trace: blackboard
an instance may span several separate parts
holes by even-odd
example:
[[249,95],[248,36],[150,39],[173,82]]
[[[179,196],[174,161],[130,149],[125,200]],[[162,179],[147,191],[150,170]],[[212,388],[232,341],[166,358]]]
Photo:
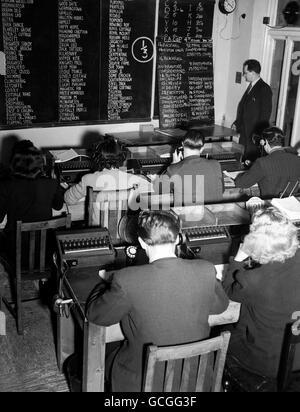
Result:
[[154,45],[156,0],[1,0],[0,33],[0,128],[62,125],[86,123],[117,121],[150,120]]
[[158,35],[162,41],[174,41],[178,42],[191,39],[212,38],[213,18],[214,12],[215,0],[160,0],[159,7],[159,14]]
[[159,99],[160,127],[165,128],[184,127],[188,124],[194,121],[207,125],[214,124],[214,99],[213,76],[213,49],[212,40],[209,39],[181,41],[164,41],[161,39],[157,42],[158,62],[158,81]]
[[155,22],[156,0],[139,0],[129,1],[110,0],[110,1],[102,1],[102,8],[101,12],[102,20],[101,63],[101,118],[107,117],[108,121],[135,118],[139,119],[151,116],[151,102],[153,69]]
[[[157,76],[155,100],[155,114],[160,120],[160,127],[175,127],[184,126],[187,121],[202,119],[203,123],[214,123],[213,96],[212,81],[213,75],[212,68],[213,60],[211,42],[203,44],[204,49],[200,50],[198,44],[198,50],[194,56],[197,62],[203,60],[208,65],[204,71],[200,68],[197,72],[195,66],[192,70],[194,77],[200,80],[194,89],[192,85],[192,79],[188,80],[187,73],[188,67],[188,51],[185,45],[178,47],[177,43],[205,40],[211,40],[212,35],[215,0],[160,0],[159,9],[158,35],[159,43],[157,49],[158,55]],[[167,53],[166,59],[170,59],[171,64],[176,65],[176,59],[180,58],[181,70],[185,71],[186,75],[181,77],[180,86],[177,80],[174,80],[173,88],[171,76],[166,83],[166,78],[161,79],[167,71],[163,53]],[[176,42],[175,46],[171,47],[170,42]],[[179,86],[181,91],[175,91]],[[179,101],[184,105],[179,106],[178,102]],[[198,89],[203,85],[202,90]],[[169,44],[164,46],[164,42]],[[199,97],[198,102],[195,100]]]

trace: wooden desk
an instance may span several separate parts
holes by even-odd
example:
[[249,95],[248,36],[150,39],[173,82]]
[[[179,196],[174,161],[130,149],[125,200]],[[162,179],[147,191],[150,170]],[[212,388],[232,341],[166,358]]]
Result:
[[[152,132],[142,132],[138,131],[128,132],[113,133],[113,136],[122,142],[128,147],[137,146],[148,146],[170,144],[174,145],[177,142],[181,140],[186,133],[186,130],[176,129],[157,129]],[[222,138],[236,136],[237,132],[233,129],[221,126],[216,124],[208,126],[203,126],[194,124],[191,128],[196,129],[201,131],[206,141],[219,140]]]
[[[118,323],[109,327],[102,327],[89,322],[85,315],[84,301],[89,294],[86,286],[89,282],[91,290],[98,281],[98,275],[91,274],[92,271],[90,267],[88,274],[85,269],[86,276],[84,278],[82,273],[76,273],[65,279],[63,289],[65,297],[73,300],[74,304],[71,310],[71,316],[57,316],[57,355],[58,365],[61,371],[64,362],[75,350],[75,323],[79,326],[82,332],[83,340],[83,373],[82,390],[85,392],[104,392],[105,356],[105,347],[106,343],[123,340],[124,338]],[[234,302],[230,302],[228,309],[220,315],[213,315],[209,316],[209,325],[212,327],[218,325],[222,325],[237,322],[239,317],[240,309],[240,303]],[[78,283],[79,279],[83,285],[83,290],[78,290]]]

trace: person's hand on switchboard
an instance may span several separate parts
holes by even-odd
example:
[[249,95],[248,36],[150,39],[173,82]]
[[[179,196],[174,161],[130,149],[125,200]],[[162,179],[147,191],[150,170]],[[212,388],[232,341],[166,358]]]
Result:
[[100,269],[98,273],[99,277],[103,279],[104,280],[106,280],[106,276],[107,274],[105,269]]
[[173,165],[174,163],[178,163],[183,160],[183,151],[179,148],[177,148],[173,153],[173,157],[172,161]]
[[65,190],[67,190],[69,187],[68,183],[64,182],[60,182],[60,186]]

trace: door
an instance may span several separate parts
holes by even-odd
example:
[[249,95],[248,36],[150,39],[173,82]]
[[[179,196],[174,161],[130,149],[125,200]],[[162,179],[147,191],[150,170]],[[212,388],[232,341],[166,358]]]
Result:
[[300,67],[300,33],[294,33],[274,32],[270,31],[271,41],[271,68],[270,83],[273,93],[273,109],[271,117],[271,123],[283,129],[286,139],[285,145],[290,145],[295,146],[298,142],[300,145],[300,89],[299,85]]

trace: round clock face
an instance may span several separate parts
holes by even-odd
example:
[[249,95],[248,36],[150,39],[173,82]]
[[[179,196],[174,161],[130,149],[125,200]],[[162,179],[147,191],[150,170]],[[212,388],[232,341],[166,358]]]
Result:
[[219,3],[219,7],[221,12],[225,14],[229,14],[233,12],[236,8],[237,4],[236,5],[236,0],[220,0]]

